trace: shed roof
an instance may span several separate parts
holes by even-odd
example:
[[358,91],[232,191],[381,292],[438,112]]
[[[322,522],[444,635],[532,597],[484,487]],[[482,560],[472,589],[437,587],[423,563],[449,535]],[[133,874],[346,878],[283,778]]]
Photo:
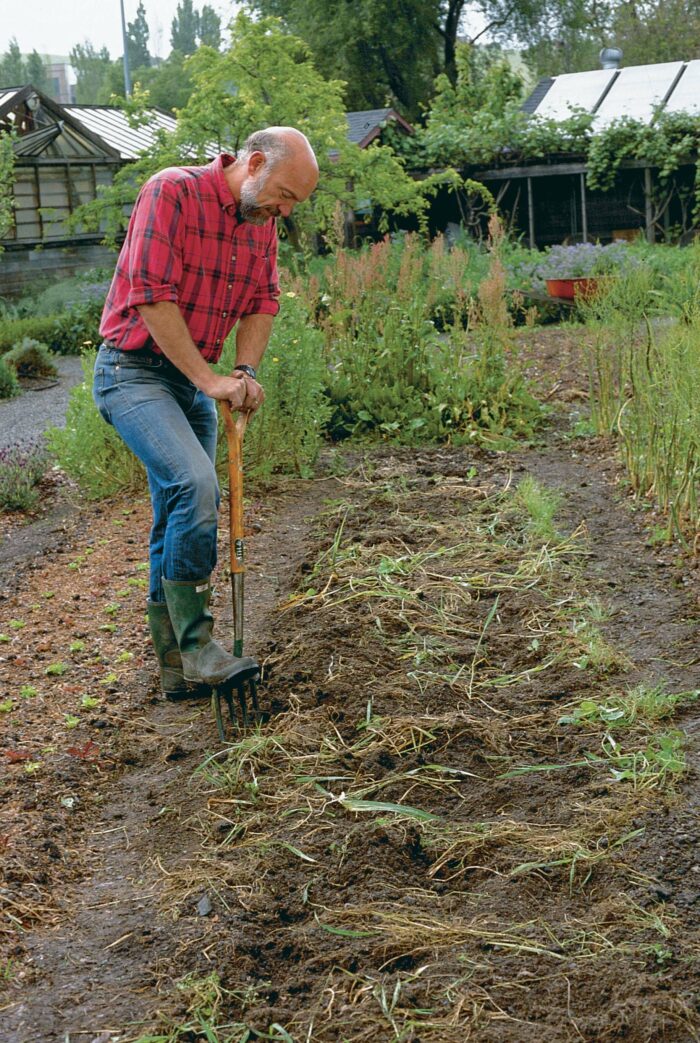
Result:
[[136,159],[143,150],[149,148],[155,143],[158,130],[174,131],[176,127],[176,118],[158,109],[149,110],[148,122],[138,127],[131,126],[125,113],[121,109],[109,106],[73,105],[63,105],[63,109],[87,129],[118,151],[122,159],[129,160]]
[[394,109],[389,107],[378,109],[357,111],[345,113],[348,125],[348,139],[362,148],[367,147],[380,133],[387,122],[395,122],[408,133],[413,133],[413,127]]
[[601,129],[616,119],[627,116],[649,124],[660,106],[664,111],[686,111],[696,115],[700,113],[700,59],[687,62],[679,61],[626,67],[621,69],[602,69],[543,78],[524,104],[523,109],[529,113],[560,120],[566,119],[574,108],[581,108],[594,115],[594,127]]

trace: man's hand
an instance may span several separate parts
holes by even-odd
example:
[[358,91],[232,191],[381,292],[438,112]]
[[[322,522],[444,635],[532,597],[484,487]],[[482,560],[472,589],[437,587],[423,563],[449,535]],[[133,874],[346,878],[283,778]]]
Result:
[[255,379],[244,373],[240,373],[246,385],[246,395],[242,409],[248,412],[252,415],[262,404],[265,398],[265,394],[263,388]]
[[232,411],[246,411],[250,408],[245,404],[247,395],[246,378],[242,371],[229,376],[214,374],[211,381],[206,389],[206,394],[210,397],[220,401],[227,401]]

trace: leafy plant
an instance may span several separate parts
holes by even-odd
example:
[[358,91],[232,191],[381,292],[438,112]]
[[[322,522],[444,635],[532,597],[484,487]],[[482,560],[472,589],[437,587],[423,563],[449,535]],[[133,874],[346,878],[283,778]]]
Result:
[[[8,237],[14,222],[15,198],[13,188],[15,177],[15,159],[13,134],[3,133],[0,137],[0,241]],[[2,244],[0,245],[0,254],[3,250]]]
[[[261,476],[277,473],[310,476],[322,443],[323,431],[330,410],[322,392],[326,375],[323,358],[323,334],[313,324],[307,300],[302,296],[300,283],[295,282],[282,294],[280,311],[274,322],[271,338],[259,372],[259,379],[265,390],[265,403],[247,429],[244,444],[245,458],[251,474]],[[231,370],[235,360],[235,335],[227,340],[220,368]],[[223,469],[225,434],[222,423],[220,434],[220,468]]]
[[50,343],[53,351],[63,355],[78,355],[98,348],[100,343],[99,326],[104,303],[103,299],[94,299],[75,304],[68,310],[54,318]]
[[59,661],[51,664],[45,669],[44,673],[48,676],[61,676],[69,670],[68,664]]
[[8,399],[17,396],[20,392],[19,382],[14,368],[7,364],[4,359],[0,357],[0,399]]
[[533,285],[548,279],[564,279],[607,275],[624,270],[639,263],[638,257],[625,242],[616,242],[605,245],[588,242],[570,245],[554,245],[544,252],[533,274]]
[[146,489],[145,470],[110,425],[104,422],[94,405],[91,388],[95,354],[87,351],[83,359],[83,382],[71,390],[65,428],[52,428],[48,433],[48,442],[61,467],[80,484],[82,490],[88,499],[100,499],[126,489],[137,490]]

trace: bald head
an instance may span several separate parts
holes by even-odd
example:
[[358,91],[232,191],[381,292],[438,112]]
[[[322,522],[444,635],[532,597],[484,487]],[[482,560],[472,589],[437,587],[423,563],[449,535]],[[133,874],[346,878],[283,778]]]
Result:
[[251,133],[238,155],[235,164],[227,169],[229,183],[243,218],[251,223],[263,224],[274,216],[289,216],[297,203],[306,199],[315,189],[318,179],[318,164],[312,148],[305,135],[294,127],[275,126]]

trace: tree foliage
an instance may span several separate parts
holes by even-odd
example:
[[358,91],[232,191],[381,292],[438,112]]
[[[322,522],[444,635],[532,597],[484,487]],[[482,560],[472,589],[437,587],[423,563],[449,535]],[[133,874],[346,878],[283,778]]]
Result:
[[89,40],[85,40],[83,44],[77,44],[70,52],[70,61],[76,72],[76,100],[78,104],[94,104],[100,100],[100,93],[112,63],[106,46],[97,51]]
[[318,69],[326,78],[345,80],[344,101],[348,109],[357,110],[387,105],[397,105],[410,116],[418,115],[420,105],[429,95],[433,78],[439,69],[439,38],[437,30],[438,2],[430,0],[337,0],[330,15],[326,0],[256,0],[253,6],[262,14],[279,17],[288,31],[304,40],[311,49]]
[[128,23],[127,30],[127,45],[130,69],[134,70],[150,66],[151,58],[148,47],[149,31],[143,0],[139,0],[136,17],[133,22]]
[[171,47],[186,56],[193,54],[197,48],[197,40],[199,32],[199,16],[193,5],[193,0],[180,0],[177,6],[175,15],[171,24]]
[[[390,148],[373,145],[363,151],[348,140],[341,83],[324,79],[314,66],[307,44],[283,31],[277,20],[268,18],[255,21],[240,13],[232,27],[231,45],[224,53],[202,46],[185,64],[193,83],[191,98],[180,112],[175,134],[160,133],[158,147],[120,171],[101,199],[80,209],[73,222],[95,229],[106,219],[109,239],[125,226],[124,207],[133,201],[140,184],[159,168],[180,163],[205,162],[218,150],[236,153],[251,132],[267,125],[294,125],[307,135],[317,155],[320,168],[320,185],[311,200],[299,207],[286,229],[292,238],[309,238],[332,227],[337,204],[355,209],[369,201],[385,214],[412,215],[420,222],[427,208],[427,200],[440,182],[459,180],[452,172],[418,182],[411,178]],[[135,96],[128,108],[135,120],[152,103],[148,92]]]
[[9,43],[8,49],[4,54],[0,63],[0,85],[10,87],[22,86],[26,80],[26,66],[16,38],[12,38]]
[[44,58],[34,49],[26,58],[22,54],[16,38],[12,38],[9,43],[7,51],[0,58],[0,87],[19,87],[30,83],[39,89],[48,91],[49,81],[47,66]]
[[199,20],[198,39],[200,44],[218,49],[220,48],[222,42],[221,27],[221,20],[214,8],[207,4],[204,4],[199,15]]

